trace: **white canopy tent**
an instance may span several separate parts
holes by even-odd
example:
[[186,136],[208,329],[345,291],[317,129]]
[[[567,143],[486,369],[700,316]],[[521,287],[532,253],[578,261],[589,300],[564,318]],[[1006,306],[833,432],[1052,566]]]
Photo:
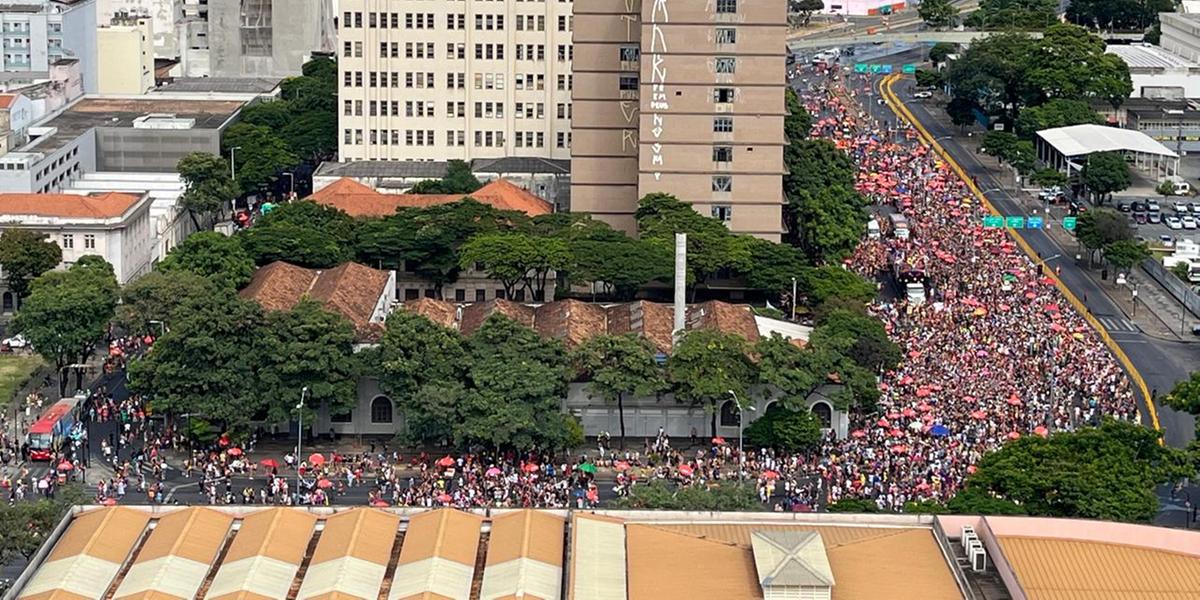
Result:
[[1069,175],[1075,170],[1080,170],[1088,155],[1101,152],[1119,152],[1133,159],[1131,164],[1159,179],[1178,174],[1180,156],[1144,133],[1139,131],[1093,124],[1084,124],[1038,131],[1035,145],[1038,159],[1044,164]]

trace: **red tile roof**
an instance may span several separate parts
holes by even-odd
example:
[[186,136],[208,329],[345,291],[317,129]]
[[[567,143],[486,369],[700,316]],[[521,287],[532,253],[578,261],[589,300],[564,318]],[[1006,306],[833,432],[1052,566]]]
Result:
[[[594,304],[571,299],[549,302],[536,307],[500,299],[466,305],[458,315],[455,302],[425,298],[405,304],[405,309],[424,316],[441,325],[458,329],[467,336],[473,333],[493,314],[501,314],[536,330],[542,337],[560,340],[570,349],[602,333],[617,335],[631,333],[644,337],[660,352],[668,355],[672,349],[673,310],[671,305],[644,301],[607,305]],[[754,316],[749,306],[710,301],[701,304],[688,306],[687,330],[709,328],[740,335],[751,343],[757,342],[760,336]]]
[[360,336],[370,334],[374,328],[370,320],[380,300],[386,293],[390,274],[355,263],[346,263],[327,270],[308,269],[278,261],[259,268],[251,281],[240,293],[242,297],[256,301],[267,310],[289,310],[306,297],[320,302],[326,309],[343,315],[354,325]]
[[494,180],[472,194],[383,194],[368,186],[348,178],[341,178],[310,196],[316,202],[337,208],[354,217],[375,217],[392,215],[400,208],[420,208],[456,202],[469,197],[500,210],[509,210],[522,212],[530,216],[536,216],[553,212],[552,204],[521,188],[503,179]]
[[5,109],[10,108],[17,98],[17,94],[0,94],[0,109]]
[[103,219],[121,216],[141,199],[142,195],[125,193],[108,192],[89,195],[68,194],[0,193],[0,215],[22,215],[69,218],[88,218]]

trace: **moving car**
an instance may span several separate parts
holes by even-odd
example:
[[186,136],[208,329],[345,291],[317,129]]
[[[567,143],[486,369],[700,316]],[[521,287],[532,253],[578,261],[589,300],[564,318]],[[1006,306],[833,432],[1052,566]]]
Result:
[[933,94],[931,91],[925,90],[917,91],[913,93],[912,97],[915,99],[925,99],[932,98]]
[[1164,222],[1167,227],[1172,230],[1178,230],[1183,229],[1182,223],[1180,217],[1174,216],[1168,216],[1164,218]]
[[1179,218],[1184,229],[1193,230],[1197,228],[1198,224],[1196,218],[1190,215]]

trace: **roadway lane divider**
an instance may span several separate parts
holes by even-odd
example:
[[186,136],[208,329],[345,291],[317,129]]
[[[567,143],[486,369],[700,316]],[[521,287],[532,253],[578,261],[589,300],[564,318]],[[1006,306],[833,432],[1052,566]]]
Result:
[[[884,101],[895,114],[916,129],[922,141],[931,147],[965,183],[972,193],[992,215],[1003,215],[991,203],[967,173],[937,141],[896,95],[892,85],[902,77],[901,73],[884,76],[879,87]],[[1091,313],[1083,302],[1076,297],[1052,269],[1045,269],[1045,275],[1051,278],[1059,290],[1100,336],[1102,340],[1130,376],[1144,400],[1153,428],[1159,432],[1163,432],[1154,403],[1144,378],[1107,330]],[[1010,235],[1030,260],[1037,260],[1037,254],[1017,230],[1006,228],[1006,232]],[[1160,436],[1159,445],[1165,444]]]

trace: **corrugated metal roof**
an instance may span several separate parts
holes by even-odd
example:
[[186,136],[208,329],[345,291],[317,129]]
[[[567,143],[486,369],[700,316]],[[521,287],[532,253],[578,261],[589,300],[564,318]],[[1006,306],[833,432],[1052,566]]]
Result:
[[630,600],[692,600],[698,598],[729,598],[746,599],[763,598],[752,553],[744,546],[709,539],[647,525],[628,523],[626,527],[627,547],[628,592]]
[[274,508],[255,512],[245,518],[207,592],[205,598],[211,600],[239,598],[243,600],[250,597],[281,598],[286,597],[305,554],[318,518],[307,512],[282,508]]
[[1036,134],[1063,155],[1069,157],[1081,156],[1093,153],[1111,151],[1128,151],[1177,158],[1178,155],[1144,133],[1137,131],[1093,124],[1085,124],[1049,129],[1037,132]]
[[[836,584],[832,594],[833,600],[856,600],[860,598],[884,597],[893,600],[958,600],[961,596],[952,574],[930,530],[911,528],[794,525],[788,524],[763,524],[751,523],[736,523],[654,524],[657,528],[698,536],[705,539],[735,544],[749,550],[754,531],[813,531],[821,535]],[[902,587],[895,584],[900,581],[906,582]]]
[[1200,598],[1200,559],[1172,552],[1101,542],[1010,536],[998,536],[1001,549],[1029,600],[1126,600],[1150,598],[1166,600]]
[[523,510],[493,518],[481,591],[481,600],[497,600],[503,598],[524,596],[541,600],[558,600],[561,596],[561,584],[565,526],[565,519],[549,513],[530,510]]
[[410,598],[428,599],[436,597],[465,598],[469,596],[481,534],[482,517],[453,509],[441,509],[416,515],[410,519],[389,594],[389,600],[404,600]]
[[626,533],[622,520],[576,513],[572,519],[571,564],[571,581],[569,595],[570,600],[627,600]]
[[137,558],[120,583],[115,595],[117,600],[149,597],[155,595],[191,599],[197,594],[222,546],[234,519],[231,515],[204,508],[191,508],[174,512],[160,518],[138,553]]
[[1132,69],[1182,69],[1200,66],[1183,57],[1156,46],[1131,44],[1132,45],[1111,45],[1106,48],[1107,53],[1116,55]]
[[147,513],[123,507],[112,507],[93,510],[76,516],[35,574],[22,590],[20,600],[38,600],[54,598],[98,598],[103,596],[113,582],[123,564],[133,550],[150,519]]
[[315,599],[339,591],[341,598],[357,598],[363,600],[373,600],[378,597],[395,540],[400,518],[396,515],[369,508],[359,508],[328,517],[297,596],[299,600]]

